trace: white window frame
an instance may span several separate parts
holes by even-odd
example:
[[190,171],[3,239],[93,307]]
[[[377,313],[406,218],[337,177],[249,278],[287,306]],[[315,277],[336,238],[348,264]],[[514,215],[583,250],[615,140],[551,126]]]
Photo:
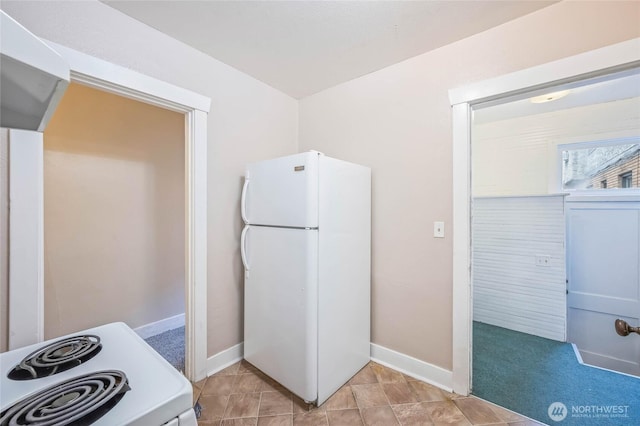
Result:
[[453,391],[462,395],[468,395],[471,389],[472,360],[471,356],[472,338],[471,332],[472,322],[472,272],[470,259],[471,211],[471,169],[470,165],[471,143],[471,110],[472,106],[493,101],[501,102],[545,94],[550,88],[562,90],[582,85],[585,80],[597,81],[611,74],[640,67],[640,37],[627,41],[481,82],[450,90],[449,96],[452,107],[453,141],[453,242]]

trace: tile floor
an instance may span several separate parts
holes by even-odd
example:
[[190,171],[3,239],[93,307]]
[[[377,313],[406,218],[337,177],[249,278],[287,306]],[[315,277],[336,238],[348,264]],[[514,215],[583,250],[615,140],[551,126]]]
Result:
[[319,407],[310,407],[246,361],[241,361],[193,385],[194,401],[198,400],[202,409],[198,422],[199,426],[241,426],[331,425],[377,425],[381,426],[402,425],[490,425],[531,426],[540,424],[474,397],[461,397],[372,362],[367,365],[327,401]]

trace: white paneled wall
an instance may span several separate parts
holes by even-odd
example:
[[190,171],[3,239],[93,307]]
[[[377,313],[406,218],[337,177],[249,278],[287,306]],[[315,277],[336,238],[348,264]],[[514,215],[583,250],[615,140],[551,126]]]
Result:
[[636,97],[619,101],[588,105],[580,107],[486,123],[473,124],[473,195],[480,196],[540,195],[558,192],[560,184],[557,145],[562,144],[606,140],[636,136],[640,128],[640,98]]
[[564,195],[522,197],[490,197],[474,198],[472,214],[473,316],[474,320],[559,341],[565,341],[566,316],[565,230],[564,207]]

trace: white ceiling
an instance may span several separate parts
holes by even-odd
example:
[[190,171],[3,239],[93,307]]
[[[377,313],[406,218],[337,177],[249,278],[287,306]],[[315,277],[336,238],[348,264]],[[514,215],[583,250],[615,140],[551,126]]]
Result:
[[295,98],[300,98],[478,33],[552,4],[557,1],[498,0],[444,1],[123,1],[101,0],[106,4],[282,91]]

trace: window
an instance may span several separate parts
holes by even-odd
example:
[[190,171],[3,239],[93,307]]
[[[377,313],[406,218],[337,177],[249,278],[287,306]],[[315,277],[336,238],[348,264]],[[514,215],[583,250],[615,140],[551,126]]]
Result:
[[634,173],[640,173],[640,140],[635,138],[609,141],[597,141],[572,144],[559,147],[559,164],[562,168],[562,190],[610,190],[618,188],[634,188],[633,179]]

